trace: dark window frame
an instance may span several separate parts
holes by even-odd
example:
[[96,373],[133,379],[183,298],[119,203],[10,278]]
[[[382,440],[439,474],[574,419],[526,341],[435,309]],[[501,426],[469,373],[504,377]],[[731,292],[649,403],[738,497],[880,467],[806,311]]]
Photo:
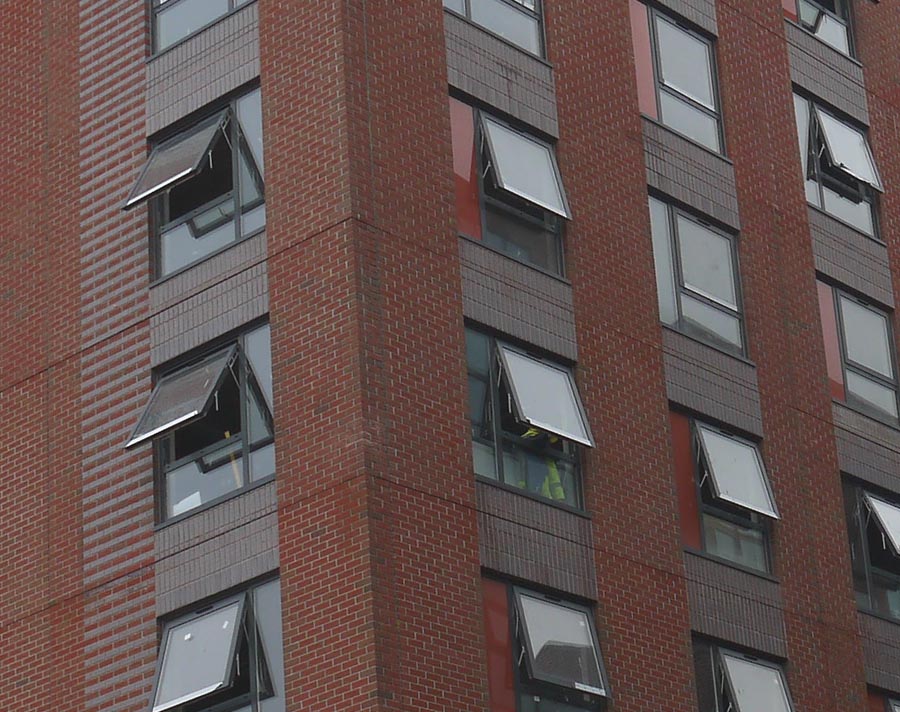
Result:
[[536,21],[539,29],[539,52],[535,53],[513,41],[503,37],[487,27],[472,19],[471,10],[472,0],[461,0],[464,5],[464,14],[461,14],[454,9],[444,5],[444,10],[464,18],[473,24],[504,42],[525,52],[531,56],[546,61],[547,47],[545,24],[543,17],[543,0],[534,0],[535,10],[533,11],[522,2],[515,0],[498,0],[512,9]]
[[149,0],[151,48],[151,56],[155,57],[164,53],[206,30],[255,0],[228,0],[229,6],[228,10],[212,19],[207,23],[181,38],[163,47],[159,47],[159,33],[157,23],[157,17],[162,12],[160,8],[167,6],[171,7],[190,0]]
[[[839,12],[834,12],[824,6],[817,0],[797,0],[797,23],[802,29],[839,53],[854,59],[856,54],[853,28],[854,24],[851,4],[846,0],[834,0]],[[811,26],[802,19],[801,3],[805,1],[816,7],[816,9],[835,20],[846,28],[848,49],[846,54],[817,35],[815,26]]]

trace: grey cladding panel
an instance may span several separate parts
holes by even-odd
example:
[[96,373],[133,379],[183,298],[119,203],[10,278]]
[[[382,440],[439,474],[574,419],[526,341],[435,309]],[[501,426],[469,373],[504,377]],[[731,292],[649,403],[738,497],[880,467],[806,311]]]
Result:
[[688,20],[709,33],[715,35],[717,34],[717,25],[715,0],[658,0],[661,6]]
[[873,485],[900,494],[900,431],[880,423],[837,402],[832,405],[835,428],[835,436],[840,470]]
[[867,683],[872,686],[888,690],[900,690],[900,624],[859,612],[859,627],[862,639]]

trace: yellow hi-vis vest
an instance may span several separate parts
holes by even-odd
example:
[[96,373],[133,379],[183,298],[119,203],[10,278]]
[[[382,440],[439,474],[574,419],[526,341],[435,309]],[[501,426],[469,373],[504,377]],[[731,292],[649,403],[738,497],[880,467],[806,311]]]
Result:
[[[541,495],[547,498],[555,500],[565,500],[566,496],[560,477],[558,468],[555,459],[546,456],[545,461],[547,468],[547,474],[544,479],[540,491]],[[522,434],[522,438],[535,438],[543,433],[534,427],[531,427]],[[528,485],[524,481],[519,484],[524,488]]]

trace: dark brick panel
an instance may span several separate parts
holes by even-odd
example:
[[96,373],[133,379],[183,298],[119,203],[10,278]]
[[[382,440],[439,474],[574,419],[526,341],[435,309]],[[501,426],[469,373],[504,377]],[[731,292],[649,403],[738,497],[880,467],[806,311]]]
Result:
[[868,108],[862,67],[858,62],[835,50],[792,22],[785,21],[791,81],[861,123],[868,124]]
[[694,631],[778,657],[786,657],[787,647],[782,596],[778,583],[685,551],[685,566],[691,615],[691,624]]
[[900,690],[900,625],[878,617],[859,612],[859,627],[863,646],[866,676],[867,684],[883,689],[896,691]]
[[841,471],[875,485],[900,494],[900,431],[884,424],[878,422],[839,403],[835,402],[833,406],[837,452]]
[[459,238],[462,281],[463,310],[466,317],[513,337],[574,361],[577,356],[571,286],[565,281],[555,278],[495,252],[471,240]]
[[501,573],[544,585],[557,590],[590,599],[596,599],[596,580],[590,534],[590,521],[583,517],[492,485],[480,482],[476,484],[477,496],[480,553],[482,566]]
[[550,65],[454,14],[445,11],[444,21],[447,55],[448,81],[450,85],[523,122],[553,137],[559,136],[553,74]]
[[647,182],[649,186],[711,217],[736,230],[740,228],[738,205],[733,164],[726,159],[713,153],[646,117],[642,117]]
[[888,254],[886,245],[870,239],[824,213],[809,206],[809,223],[817,271],[885,305],[893,307],[894,302]]
[[762,436],[762,420],[756,370],[752,365],[667,328],[663,327],[663,345],[668,398],[672,403],[686,407],[698,413],[718,420],[752,434]]
[[715,0],[660,0],[659,4],[693,23],[713,35],[717,34],[717,26]]
[[259,76],[259,52],[257,3],[251,3],[195,36],[154,58],[147,65],[147,136],[154,133]]

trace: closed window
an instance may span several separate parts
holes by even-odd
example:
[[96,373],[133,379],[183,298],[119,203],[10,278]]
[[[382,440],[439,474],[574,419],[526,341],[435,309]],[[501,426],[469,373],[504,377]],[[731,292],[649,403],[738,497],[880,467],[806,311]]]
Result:
[[543,35],[541,17],[540,0],[443,0],[444,7],[468,18],[482,27],[536,56],[543,56]]
[[251,0],[152,0],[151,7],[153,22],[153,41],[154,51],[159,52],[200,30],[238,7],[246,4]]
[[852,54],[852,47],[850,27],[850,10],[848,0],[785,0],[785,14],[791,19],[797,22],[806,30],[836,50],[848,56]]
[[151,712],[198,712],[234,710],[245,712],[285,712],[281,620],[280,581],[274,580],[253,587],[243,592],[203,606],[164,623],[152,701]]
[[854,586],[858,603],[861,608],[900,620],[900,498],[896,494],[870,491],[860,485],[847,481],[844,486],[844,493],[853,572]]
[[260,93],[257,89],[234,100],[225,108],[171,138],[156,144],[125,204],[126,210],[151,199],[156,277],[169,275],[231,245],[238,240],[260,232],[265,226],[263,139]]
[[562,274],[562,223],[571,216],[553,148],[547,143],[451,98],[450,103],[458,231],[463,234],[516,259],[555,274]]
[[719,153],[723,152],[720,109],[718,97],[713,44],[711,40],[680,21],[639,2],[631,0],[632,28],[640,107],[642,112],[711,150]]
[[593,440],[571,371],[566,367],[505,344],[472,329],[467,329],[466,338],[474,469],[477,475],[508,484],[556,502],[578,507],[582,504],[577,464],[578,445],[593,446]]
[[566,712],[585,709],[598,709],[610,695],[592,611],[585,605],[554,596],[484,578],[483,591],[490,703],[490,708],[523,712]]
[[150,440],[156,441],[161,495],[162,519],[178,516],[272,476],[275,464],[271,364],[268,324],[241,335],[231,344],[164,373],[159,379],[126,446],[133,447]]
[[696,682],[701,712],[712,710],[733,710],[737,712],[793,712],[793,706],[784,673],[779,664],[756,656],[720,648],[697,638],[693,643]]
[[651,196],[649,203],[660,315],[663,322],[685,333],[727,350],[743,353],[744,343],[740,304],[735,239],[704,222]]
[[877,235],[875,208],[877,193],[882,191],[882,185],[872,152],[863,131],[819,107],[807,99],[795,94],[794,101],[798,137],[807,201],[811,204],[865,234],[873,237]]
[[866,301],[842,291],[823,282],[818,282],[819,300],[828,373],[833,396],[870,415],[893,423],[898,420],[897,382],[892,331],[888,314]]

